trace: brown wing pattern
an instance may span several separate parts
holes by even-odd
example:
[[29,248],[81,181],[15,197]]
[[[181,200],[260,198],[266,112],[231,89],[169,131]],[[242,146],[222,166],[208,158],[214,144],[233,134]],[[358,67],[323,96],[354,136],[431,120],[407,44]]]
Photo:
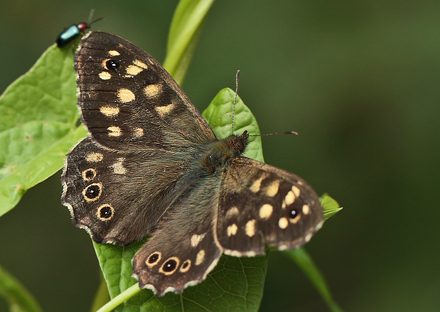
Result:
[[219,243],[226,254],[238,256],[246,255],[250,256],[264,253],[266,244],[270,246],[276,246],[280,249],[291,249],[299,246],[308,241],[316,230],[322,225],[323,219],[322,208],[318,197],[312,188],[301,178],[293,174],[269,165],[244,157],[240,157],[234,160],[229,170],[225,172],[220,193],[216,231]]

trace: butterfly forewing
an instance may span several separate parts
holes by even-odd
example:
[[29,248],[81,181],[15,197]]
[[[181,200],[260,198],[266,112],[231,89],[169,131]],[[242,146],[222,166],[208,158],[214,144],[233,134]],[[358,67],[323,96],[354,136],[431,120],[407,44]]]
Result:
[[109,242],[125,245],[151,234],[157,222],[180,194],[186,190],[188,181],[183,168],[193,166],[191,154],[173,153],[165,151],[123,152],[118,152],[102,147],[89,137],[79,142],[67,157],[65,169],[62,176],[64,190],[62,202],[70,208],[74,224],[89,231],[96,242],[105,243]]
[[196,143],[204,142],[215,137],[212,131],[181,89],[159,63],[147,53],[126,40],[111,34],[95,31],[86,35],[81,42],[75,57],[75,68],[78,74],[77,80],[79,91],[78,101],[81,109],[83,122],[87,127],[92,137],[100,144],[112,149],[148,149],[177,150]]
[[275,246],[279,249],[291,249],[299,246],[310,240],[314,232],[322,226],[323,214],[319,199],[311,187],[301,178],[293,174],[269,165],[244,157],[235,159],[229,169],[224,175],[220,192],[218,214],[216,229],[219,242],[226,254],[238,256],[246,255],[250,256],[264,253],[266,245]]

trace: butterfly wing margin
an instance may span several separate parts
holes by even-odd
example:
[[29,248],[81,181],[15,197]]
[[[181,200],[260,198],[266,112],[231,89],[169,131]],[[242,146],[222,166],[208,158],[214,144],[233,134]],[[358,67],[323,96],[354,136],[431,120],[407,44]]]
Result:
[[109,148],[122,150],[133,149],[147,149],[178,150],[192,144],[209,141],[215,137],[211,129],[183,91],[161,65],[150,55],[130,42],[118,36],[98,31],[93,31],[84,36],[75,55],[75,69],[77,73],[78,99],[83,121],[94,139],[100,144]]
[[237,256],[264,254],[266,245],[275,246],[280,250],[296,248],[309,241],[313,234],[323,225],[323,211],[318,197],[314,190],[301,178],[291,173],[255,160],[244,157],[235,159],[229,169],[225,172],[219,197],[219,205],[216,226],[216,233],[218,241],[226,254]]

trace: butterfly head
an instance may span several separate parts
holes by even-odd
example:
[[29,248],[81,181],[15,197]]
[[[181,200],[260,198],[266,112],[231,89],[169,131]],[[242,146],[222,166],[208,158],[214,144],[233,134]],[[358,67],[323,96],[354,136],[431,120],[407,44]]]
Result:
[[247,131],[244,131],[241,136],[233,135],[227,138],[228,142],[227,143],[228,147],[236,152],[237,154],[234,158],[239,156],[240,155],[244,152],[246,147],[248,144],[249,135]]
[[248,143],[249,134],[245,130],[240,136],[236,135],[232,135],[224,139],[212,142],[212,145],[208,145],[209,147],[205,154],[202,158],[202,167],[211,175],[217,172],[219,168],[224,169],[228,167],[232,162],[236,158],[240,156],[245,150]]

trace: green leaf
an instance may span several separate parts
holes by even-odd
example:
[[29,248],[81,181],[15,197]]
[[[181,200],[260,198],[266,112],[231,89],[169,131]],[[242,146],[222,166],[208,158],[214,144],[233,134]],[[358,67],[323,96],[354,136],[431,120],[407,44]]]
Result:
[[331,197],[327,194],[323,194],[320,198],[323,209],[324,215],[324,219],[327,220],[338,212],[342,210],[343,208],[339,206],[339,204]]
[[[97,255],[111,296],[115,301],[101,309],[100,312],[109,311],[115,308],[116,304],[123,303],[114,311],[183,311],[192,310],[223,311],[228,310],[245,311],[257,311],[262,299],[267,260],[267,256],[254,257],[250,258],[245,257],[241,258],[226,256],[222,256],[219,262],[203,283],[187,288],[182,295],[168,293],[162,297],[154,297],[151,290],[139,290],[136,286],[131,287],[137,283],[135,279],[131,277],[132,271],[131,260],[138,249],[142,246],[143,242],[138,242],[127,247],[122,247],[111,245],[94,244]],[[229,89],[223,89],[216,96],[203,114],[213,128],[218,137],[231,134],[231,121],[230,115],[235,96],[235,92]],[[259,130],[255,117],[238,97],[236,107],[235,126],[238,133],[246,130],[253,134],[258,134]],[[249,145],[248,155],[262,158],[261,137],[253,137],[253,141]],[[120,297],[116,298],[120,293]]]
[[78,118],[78,111],[75,105],[76,99],[76,86],[73,65],[73,55],[71,49],[60,50],[54,45],[45,52],[31,69],[24,75],[11,84],[0,98],[0,216],[7,212],[15,206],[28,189],[51,176],[62,167],[66,153],[86,132],[82,129],[76,129],[75,124]]
[[163,66],[176,81],[180,86],[182,84],[190,63],[200,36],[204,21],[208,12],[214,1],[212,0],[181,0],[176,8],[171,25],[168,38],[167,51],[167,56]]
[[19,312],[38,312],[42,311],[38,304],[28,291],[12,276],[5,270],[0,266],[0,294],[5,298],[8,303],[10,307],[10,311]]

